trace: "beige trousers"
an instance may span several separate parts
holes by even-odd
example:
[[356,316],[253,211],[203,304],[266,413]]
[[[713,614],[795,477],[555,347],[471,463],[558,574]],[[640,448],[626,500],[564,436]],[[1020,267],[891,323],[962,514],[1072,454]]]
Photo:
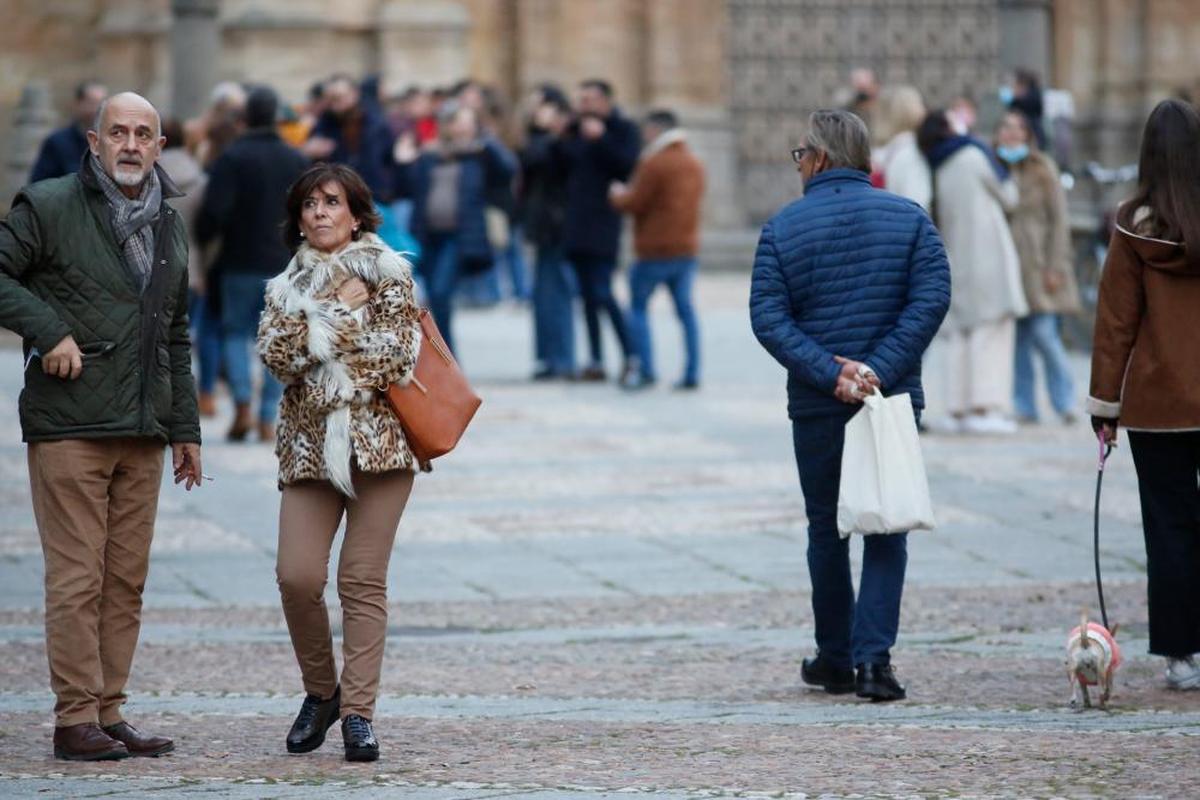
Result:
[[343,613],[343,670],[341,676],[341,717],[356,714],[372,720],[378,690],[387,629],[387,569],[396,532],[413,485],[415,475],[407,470],[368,475],[355,469],[353,476],[356,499],[345,497],[325,481],[307,481],[283,487],[281,503],[277,574],[285,616],[306,692],[322,698],[330,698],[339,684],[329,619],[324,597],[331,547],[344,512],[347,522],[339,559],[337,582]]
[[963,331],[950,331],[944,334],[945,352],[946,411],[958,417],[978,410],[1002,413],[1011,409],[1013,393],[1015,347],[1015,319],[1009,318],[996,322],[988,323]]
[[139,634],[141,609],[164,461],[164,446],[156,440],[131,438],[30,443],[27,452],[33,506],[45,560],[45,628],[51,687],[56,696],[56,725],[60,727],[88,723],[111,725],[120,722],[125,688]]

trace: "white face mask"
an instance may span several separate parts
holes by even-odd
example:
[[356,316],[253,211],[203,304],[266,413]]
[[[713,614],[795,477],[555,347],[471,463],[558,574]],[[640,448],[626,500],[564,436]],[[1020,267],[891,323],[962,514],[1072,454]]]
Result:
[[948,117],[951,127],[957,135],[966,135],[969,131],[968,123],[960,113],[952,111],[948,113]]

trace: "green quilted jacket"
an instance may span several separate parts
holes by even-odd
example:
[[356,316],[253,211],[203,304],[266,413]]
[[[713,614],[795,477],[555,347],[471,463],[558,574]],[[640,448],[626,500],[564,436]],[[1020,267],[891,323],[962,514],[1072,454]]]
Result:
[[[155,228],[155,250],[151,280],[144,293],[124,260],[111,228],[110,212],[88,158],[79,174],[30,184],[18,194],[6,219],[0,222],[0,325],[24,337],[25,385],[18,402],[24,441],[118,437],[150,437],[173,443],[201,441],[191,363],[187,311],[187,239],[183,221],[164,199],[182,195],[163,170],[159,169],[164,201]],[[69,334],[85,354],[82,375],[73,381],[45,375],[38,355],[49,351]]]

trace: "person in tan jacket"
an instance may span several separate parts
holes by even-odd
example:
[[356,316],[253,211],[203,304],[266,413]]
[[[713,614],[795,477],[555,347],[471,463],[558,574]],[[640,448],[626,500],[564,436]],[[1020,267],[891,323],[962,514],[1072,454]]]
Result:
[[1116,444],[1118,425],[1126,427],[1138,479],[1147,556],[1150,653],[1166,657],[1168,687],[1200,690],[1200,491],[1196,480],[1200,466],[1200,339],[1192,326],[1200,303],[1200,113],[1190,104],[1170,99],[1159,104],[1150,115],[1143,134],[1137,192],[1120,209],[1100,285],[1093,349],[1091,384],[1087,405],[1095,430],[1107,443]]
[[639,371],[627,375],[622,385],[630,389],[647,388],[655,383],[656,377],[647,312],[649,299],[659,285],[664,284],[669,288],[684,334],[686,353],[685,372],[676,389],[689,390],[698,388],[700,353],[698,324],[692,300],[692,289],[696,275],[701,208],[705,184],[704,166],[692,153],[673,111],[659,110],[649,113],[642,127],[644,148],[629,187],[617,182],[610,188],[610,201],[615,208],[633,216],[635,233],[634,246],[637,259],[630,272],[631,307],[629,318],[630,337],[639,363]]
[[1040,356],[1045,368],[1047,387],[1054,411],[1069,425],[1076,419],[1076,395],[1069,361],[1061,336],[1061,315],[1080,311],[1079,295],[1072,262],[1067,202],[1057,166],[1050,157],[1038,149],[1036,137],[1029,118],[1019,111],[1009,111],[1002,118],[996,130],[996,154],[1009,168],[1018,188],[1019,201],[1009,213],[1010,228],[1020,264],[1022,282],[1030,313],[1018,319],[1016,327],[1014,391],[1013,401],[1018,420],[1024,423],[1035,423],[1038,419],[1035,391],[1034,351]]

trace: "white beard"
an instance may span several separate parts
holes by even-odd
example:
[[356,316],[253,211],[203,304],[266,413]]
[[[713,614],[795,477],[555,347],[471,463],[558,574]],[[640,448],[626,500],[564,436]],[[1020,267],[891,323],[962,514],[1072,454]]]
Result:
[[146,170],[140,170],[132,171],[128,168],[124,168],[120,166],[115,166],[112,178],[119,186],[134,187],[139,186],[144,182],[150,172]]

